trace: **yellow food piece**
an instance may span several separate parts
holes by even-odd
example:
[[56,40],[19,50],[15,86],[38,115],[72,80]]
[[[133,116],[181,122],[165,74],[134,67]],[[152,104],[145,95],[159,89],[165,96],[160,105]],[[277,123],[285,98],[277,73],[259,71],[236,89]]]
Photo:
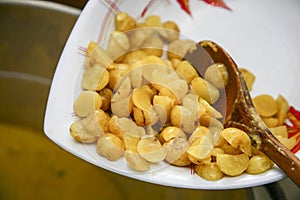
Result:
[[119,137],[111,133],[106,133],[105,136],[101,137],[98,139],[96,149],[98,154],[105,157],[109,160],[111,161],[115,161],[123,157],[125,148],[124,149],[124,144]]
[[160,136],[163,140],[165,142],[167,142],[175,138],[182,138],[186,140],[187,138],[186,134],[179,128],[175,126],[169,126],[165,128],[161,131]]
[[212,104],[216,102],[219,99],[220,95],[220,91],[213,85],[207,81],[200,77],[195,77],[191,82],[191,86],[196,95],[205,100],[210,104]]
[[162,27],[162,23],[160,17],[161,16],[155,15],[152,15],[148,16],[145,20],[145,25],[148,27],[155,27],[159,28],[157,27]]
[[90,60],[90,62],[94,64],[98,64],[103,67],[106,68],[113,63],[113,61],[105,50],[100,46],[96,43],[95,42],[91,42],[89,45],[87,52],[88,52],[88,56]]
[[175,40],[169,44],[167,54],[168,59],[171,60],[175,58],[181,60],[185,56],[187,52],[191,52],[196,49],[196,43],[191,40],[183,40],[177,39],[179,40]]
[[189,138],[188,141],[191,144],[196,140],[205,136],[208,134],[210,134],[209,131],[209,129],[207,127],[199,125],[193,132]]
[[184,132],[188,133],[192,133],[195,129],[197,126],[197,122],[198,116],[196,114],[185,107],[177,105],[173,107],[173,108],[170,115],[170,122],[175,126],[182,129]]
[[102,89],[108,84],[109,80],[109,73],[106,69],[106,68],[99,66],[101,65],[96,64],[95,65],[85,70],[82,80],[82,88],[88,90],[94,90],[98,91]]
[[152,36],[150,36],[141,44],[140,48],[148,55],[153,55],[159,57],[161,57],[163,53],[163,43],[160,38]]
[[152,89],[147,85],[144,85],[140,87],[135,89],[133,92],[132,99],[133,103],[135,106],[143,111],[145,111],[149,112],[152,105],[152,101],[153,97],[156,93],[156,91]]
[[118,116],[119,117],[125,117],[129,116],[132,111],[133,107],[132,99],[132,95],[128,95],[128,96],[119,101],[111,101],[111,109],[112,113]]
[[259,155],[255,155],[249,159],[249,165],[247,169],[246,170],[247,173],[252,174],[257,174],[262,173],[272,168],[274,164],[270,159],[265,156]]
[[111,100],[112,96],[112,92],[111,89],[107,88],[102,89],[99,93],[100,97],[101,97],[102,101],[101,109],[104,111],[106,111],[110,109]]
[[195,166],[194,170],[196,174],[205,179],[210,181],[214,181],[222,179],[224,176],[223,172],[221,171],[217,165],[217,163],[210,163],[207,165],[203,164],[197,165]]
[[280,126],[278,126],[276,127],[270,128],[270,132],[271,131],[273,135],[278,136],[285,137],[283,138],[288,138],[288,131],[286,126],[284,125]]
[[276,100],[278,111],[276,115],[276,116],[278,119],[278,125],[283,125],[286,119],[287,119],[288,113],[290,107],[288,102],[287,101],[282,95],[278,95],[277,99]]
[[254,98],[253,97],[253,102],[256,109],[260,116],[261,115],[263,117],[269,117],[274,116],[277,112],[278,111],[277,104],[275,100],[271,95],[263,94],[261,95],[259,95]]
[[143,172],[144,171],[148,171],[150,168],[150,163],[140,156],[137,152],[133,152],[130,150],[126,150],[125,152],[125,156],[124,156],[127,162],[128,166],[137,171]]
[[84,124],[83,125],[82,121],[77,121],[73,123],[72,123],[70,127],[70,133],[73,138],[77,141],[83,143],[93,143],[97,141],[98,137],[85,129]]
[[254,74],[248,70],[243,68],[240,68],[240,72],[241,72],[244,79],[246,83],[248,90],[251,91],[256,78]]
[[166,155],[166,151],[165,150],[156,137],[152,135],[145,135],[147,136],[143,136],[139,142],[138,141],[137,150],[141,157],[150,162],[155,163],[164,160]]
[[191,63],[185,60],[183,61],[182,61],[176,65],[176,70],[179,74],[180,75],[186,80],[189,82],[191,82],[194,78],[199,77],[197,70],[191,65]]
[[247,155],[243,154],[236,155],[224,154],[218,154],[216,158],[216,162],[219,169],[225,174],[231,176],[237,176],[243,173],[248,167],[249,163],[249,159]]
[[178,138],[173,138],[170,140],[164,143],[163,146],[166,152],[166,158],[165,156],[166,161],[172,164],[174,164],[178,166],[185,166],[191,163],[191,162],[188,157],[186,151],[189,147],[189,143],[185,140],[187,139],[176,137]]
[[106,50],[106,51],[110,58],[116,62],[123,60],[124,56],[124,54],[126,54],[129,49],[129,39],[125,33],[123,32],[117,31],[115,31],[111,33],[108,44]]
[[212,149],[213,149],[213,141],[212,136],[208,133],[205,134],[205,135],[195,140],[191,145],[187,151],[188,155],[198,160],[204,160],[204,159],[209,157]]
[[295,137],[287,138],[280,136],[276,136],[276,137],[280,142],[281,143],[288,149],[290,150],[294,148],[298,143],[296,138]]
[[85,117],[89,114],[93,112],[97,109],[99,109],[102,105],[102,100],[100,96],[97,92],[93,91],[84,91],[82,92],[81,92],[75,101],[73,106],[74,108],[74,112],[80,117]]
[[228,82],[229,75],[228,74],[227,69],[225,65],[221,63],[215,63],[207,68],[204,75],[205,80],[206,80],[211,83],[216,87],[219,89],[225,88]]
[[123,63],[116,63],[114,64],[113,64],[108,67],[109,75],[109,87],[113,90],[115,90],[116,85],[118,85],[120,84],[119,81],[123,81],[124,80],[124,76],[130,71],[130,65]]
[[100,137],[104,136],[104,133],[108,131],[108,127],[107,125],[110,119],[109,115],[107,114],[102,110],[96,110],[95,112],[91,113],[86,117],[72,123],[70,127],[70,133],[71,135],[76,141],[84,143],[93,143]]
[[167,96],[154,95],[153,100],[153,105],[159,104],[158,105],[162,106],[162,107],[164,110],[167,116],[167,121],[169,121],[169,119],[171,111],[175,104],[175,100]]
[[278,118],[274,117],[262,117],[262,119],[264,122],[269,128],[276,127],[279,125],[279,121]]
[[122,32],[130,30],[136,27],[136,23],[135,19],[128,15],[128,13],[124,12],[117,12],[115,15],[115,27],[117,31],[122,31]]
[[252,155],[251,154],[251,141],[249,136],[243,131],[239,129],[235,128],[226,128],[221,132],[221,136],[231,145],[236,148],[237,148],[247,155],[248,156]]
[[179,38],[180,30],[179,26],[174,22],[172,21],[168,21],[164,22],[162,26],[163,26],[164,30],[163,28],[163,33],[159,32],[161,37],[165,40],[165,41],[170,42],[177,40]]

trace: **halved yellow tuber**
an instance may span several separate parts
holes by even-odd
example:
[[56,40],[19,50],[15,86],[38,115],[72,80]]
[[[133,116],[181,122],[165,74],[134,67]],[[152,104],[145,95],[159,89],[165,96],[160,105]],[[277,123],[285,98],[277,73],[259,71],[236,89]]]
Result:
[[191,82],[191,86],[195,94],[200,97],[207,101],[209,104],[213,104],[214,103],[218,100],[220,95],[220,91],[213,85],[207,81],[200,77],[195,77]]
[[161,57],[163,53],[163,43],[160,38],[153,36],[149,36],[140,46],[140,48],[148,55],[152,55],[156,56]]
[[106,51],[107,51],[108,54],[115,62],[123,59],[124,55],[125,54],[126,54],[129,49],[129,40],[127,36],[124,32],[116,31],[115,31],[111,33]]
[[140,87],[135,89],[133,92],[132,99],[134,105],[138,108],[144,111],[150,111],[150,109],[152,105],[152,99],[153,97],[156,93],[156,91],[152,89],[147,85],[144,85]]
[[163,39],[163,40],[168,42],[172,42],[176,40],[178,40],[180,33],[180,29],[176,23],[172,21],[167,21],[162,24],[163,29],[158,31],[158,32]]
[[191,63],[185,60],[183,61],[182,61],[176,65],[176,70],[187,82],[191,82],[194,78],[199,77],[197,70],[191,65]]
[[131,150],[126,150],[125,153],[125,158],[127,162],[128,166],[137,171],[142,171],[140,172],[147,171],[150,169],[150,163],[140,156],[139,153],[130,151]]
[[247,168],[249,164],[249,158],[247,155],[243,154],[236,155],[224,154],[217,154],[216,161],[218,167],[223,173],[228,175],[231,176],[237,176],[243,173]]
[[112,113],[118,116],[119,117],[125,117],[129,116],[132,111],[133,107],[132,99],[132,95],[130,94],[125,98],[119,101],[111,101],[111,109]]
[[98,91],[102,89],[108,84],[109,80],[109,73],[106,69],[106,68],[99,66],[101,65],[96,64],[91,67],[85,70],[85,72],[84,72],[81,84],[83,89],[90,90],[94,90]]
[[179,105],[177,105],[173,107],[173,108],[170,115],[170,120],[173,125],[179,128],[181,128],[184,132],[188,133],[192,133],[195,129],[197,127],[198,121],[198,117],[195,113],[184,107]]
[[274,164],[270,159],[265,156],[259,155],[255,155],[250,158],[248,169],[247,167],[246,171],[247,173],[252,174],[259,174],[264,172],[270,169],[274,166]]
[[175,104],[175,100],[167,96],[154,95],[153,100],[153,105],[160,105],[164,110],[166,114],[166,121],[169,121],[169,119],[171,111]]
[[193,132],[189,138],[188,141],[191,144],[196,140],[205,136],[208,134],[210,134],[209,129],[207,127],[199,125]]
[[283,125],[285,121],[287,118],[288,112],[290,108],[288,101],[281,95],[278,95],[277,99],[276,100],[278,110],[276,116],[278,119],[278,125]]
[[153,135],[146,135],[142,137],[138,143],[137,147],[138,153],[139,153],[141,157],[150,162],[155,163],[164,160],[166,155],[166,151],[165,150],[157,138]]
[[187,151],[188,155],[192,161],[193,160],[201,161],[203,160],[210,157],[211,153],[212,148],[213,150],[213,139],[211,135],[207,131],[206,134],[199,138],[195,139]]
[[182,40],[178,39],[180,40],[175,40],[169,44],[167,54],[169,60],[170,58],[170,60],[175,58],[181,60],[182,60],[184,56],[185,56],[187,52],[192,52],[196,49],[196,45],[197,46],[195,42],[191,40]]
[[102,104],[102,100],[100,96],[97,92],[93,91],[84,91],[82,92],[81,92],[75,101],[73,106],[74,108],[74,112],[80,117],[85,117],[89,114],[100,108]]
[[115,15],[115,20],[114,18],[115,26],[116,30],[119,31],[127,31],[132,29],[136,27],[136,23],[135,19],[128,15],[128,13],[124,12],[117,12]]
[[160,137],[164,140],[162,141],[167,142],[175,138],[182,138],[186,140],[187,138],[186,134],[179,128],[175,126],[167,126],[169,127],[165,127],[160,133]]
[[128,97],[131,93],[131,84],[130,80],[128,76],[125,76],[125,77],[121,79],[115,87],[115,90],[111,100],[113,102],[117,102],[122,100]]
[[229,76],[227,70],[226,66],[224,64],[220,63],[215,63],[207,68],[204,75],[205,80],[206,80],[212,84],[219,89],[225,88],[227,84]]
[[263,117],[270,117],[276,114],[278,110],[277,108],[277,104],[274,98],[270,95],[266,94],[261,94],[263,95],[259,95],[253,98],[253,102],[256,109],[260,116],[261,115]]
[[105,157],[109,160],[111,161],[115,161],[123,157],[124,153],[124,144],[119,137],[111,133],[106,133],[105,136],[99,138],[97,142],[97,146],[96,149],[98,154]]
[[226,128],[221,132],[221,136],[230,144],[234,147],[239,149],[248,156],[252,155],[251,154],[251,141],[249,136],[248,135],[248,134],[241,130],[236,128]]
[[107,68],[111,63],[112,65],[113,61],[104,49],[96,43],[94,42],[90,42],[89,46],[87,51],[88,55],[89,58],[92,63],[96,64],[96,63],[105,68]]
[[224,177],[224,175],[223,173],[219,168],[215,162],[212,162],[208,164],[202,164],[196,165],[194,170],[196,174],[205,179],[210,181],[214,181],[219,180]]
[[256,78],[254,74],[248,70],[243,68],[240,68],[240,72],[241,72],[246,83],[247,87],[249,90],[250,92],[252,89],[253,85]]
[[178,137],[174,138],[172,138],[172,139],[164,143],[164,145],[163,145],[166,151],[166,158],[165,156],[166,161],[177,166],[186,166],[190,164],[191,162],[188,157],[186,152],[190,145],[189,144],[186,139]]

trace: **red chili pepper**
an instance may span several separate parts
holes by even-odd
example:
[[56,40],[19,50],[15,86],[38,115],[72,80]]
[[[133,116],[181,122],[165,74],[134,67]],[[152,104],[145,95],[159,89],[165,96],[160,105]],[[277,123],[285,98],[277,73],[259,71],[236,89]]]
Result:
[[300,150],[300,143],[299,143],[290,151],[295,154],[296,153]]
[[288,131],[288,138],[292,137],[300,132],[300,130],[297,130],[293,131]]
[[300,120],[291,112],[288,113],[288,118],[291,123],[292,123],[293,127],[300,127]]
[[177,1],[182,9],[187,13],[192,16],[189,5],[189,0],[177,0]]
[[289,112],[293,114],[299,121],[300,119],[300,111],[296,109],[292,106],[290,106],[290,108]]
[[231,10],[231,8],[227,6],[225,2],[222,0],[205,0],[203,1],[213,6],[224,8],[228,10]]

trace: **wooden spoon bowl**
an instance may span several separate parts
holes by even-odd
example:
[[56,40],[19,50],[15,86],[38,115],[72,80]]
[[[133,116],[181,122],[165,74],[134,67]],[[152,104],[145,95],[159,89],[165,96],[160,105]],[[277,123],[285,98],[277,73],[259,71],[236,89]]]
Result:
[[[203,41],[198,44],[202,47],[197,47],[197,49],[191,53],[187,54],[185,58],[191,62],[201,75],[203,74],[207,67],[214,63],[221,63],[225,64],[229,76],[229,80],[224,91],[225,93],[216,105],[216,106],[225,116],[223,120],[225,127],[236,127],[246,132],[251,139],[252,145],[261,151],[266,155],[283,170],[288,177],[300,188],[300,159],[290,151],[274,137],[257,112],[252,101],[244,79],[233,59],[230,56],[222,47],[211,41]],[[202,66],[198,66],[200,62]]]

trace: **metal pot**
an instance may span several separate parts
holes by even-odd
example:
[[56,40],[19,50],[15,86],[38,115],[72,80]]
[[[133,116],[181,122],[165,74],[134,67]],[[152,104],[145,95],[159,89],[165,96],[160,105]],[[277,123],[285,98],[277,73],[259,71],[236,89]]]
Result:
[[109,172],[85,162],[61,149],[47,138],[42,131],[45,107],[52,77],[61,52],[70,32],[80,13],[79,9],[55,3],[42,1],[11,1],[0,1],[0,25],[1,29],[0,46],[0,165],[0,199],[93,199],[97,198],[104,199],[112,198],[117,199],[187,199],[253,199],[258,195],[263,194],[263,187],[248,189],[221,191],[188,190],[155,185],[131,179]]

